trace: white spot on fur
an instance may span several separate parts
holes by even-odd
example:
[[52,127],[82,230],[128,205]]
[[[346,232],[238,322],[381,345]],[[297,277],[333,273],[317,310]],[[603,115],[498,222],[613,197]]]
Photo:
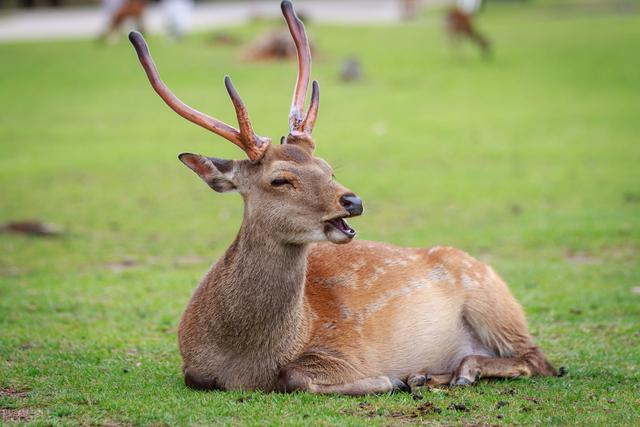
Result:
[[361,258],[352,263],[350,267],[352,271],[353,270],[356,271],[360,269],[364,266],[366,265],[366,260],[363,258]]
[[364,307],[363,312],[366,316],[368,316],[382,309],[391,300],[398,297],[409,297],[415,290],[426,288],[429,284],[429,282],[425,280],[412,280],[402,287],[386,291],[375,300]]
[[434,246],[429,249],[427,253],[429,254],[427,255],[432,255],[441,250],[441,247],[439,246]]
[[448,271],[445,267],[441,265],[436,265],[427,275],[427,277],[429,281],[437,282],[440,281],[445,281],[450,279],[450,275]]
[[373,272],[369,277],[368,276],[364,282],[364,288],[369,288],[385,273],[385,269],[384,268],[380,266],[375,266]]
[[385,265],[390,266],[408,266],[409,262],[404,259],[400,258],[393,258],[385,261]]
[[467,289],[473,288],[478,286],[478,283],[467,275],[463,273],[461,277],[462,286]]
[[352,311],[351,310],[346,304],[341,304],[339,308],[340,310],[340,317],[345,320],[346,320],[350,319],[352,315]]

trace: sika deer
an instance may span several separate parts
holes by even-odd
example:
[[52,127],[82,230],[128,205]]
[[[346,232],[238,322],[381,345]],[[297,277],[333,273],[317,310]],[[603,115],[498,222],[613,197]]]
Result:
[[281,8],[297,48],[299,66],[289,119],[290,131],[278,146],[254,133],[245,107],[228,76],[224,82],[236,110],[239,130],[197,111],[178,100],[159,77],[142,36],[134,32],[129,36],[154,89],[170,107],[183,117],[231,141],[245,151],[249,160],[225,160],[183,152],[179,158],[216,192],[238,191],[245,202],[243,221],[235,241],[205,275],[184,312],[178,332],[185,384],[196,389],[255,389],[356,395],[387,392],[429,382],[433,384],[467,385],[482,377],[522,377],[557,374],[532,341],[522,310],[500,277],[488,266],[455,248],[408,249],[387,244],[352,240],[356,232],[344,220],[362,214],[362,201],[333,178],[330,165],[313,155],[315,145],[312,134],[319,106],[319,86],[314,80],[310,104],[305,114],[304,106],[310,73],[310,51],[304,28],[287,0]]

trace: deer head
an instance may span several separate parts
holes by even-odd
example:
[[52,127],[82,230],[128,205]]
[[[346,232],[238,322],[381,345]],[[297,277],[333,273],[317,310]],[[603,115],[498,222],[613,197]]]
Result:
[[337,182],[328,163],[314,156],[315,142],[311,135],[317,117],[319,102],[319,84],[313,81],[310,105],[305,113],[304,108],[311,70],[310,48],[303,24],[297,16],[290,1],[282,1],[281,8],[297,49],[298,71],[289,118],[290,133],[281,139],[280,145],[273,145],[269,138],[259,136],[253,130],[246,107],[228,76],[224,80],[225,86],[235,108],[238,122],[238,129],[194,109],[180,101],[161,80],[144,39],[140,33],[132,32],[129,36],[153,88],[169,107],[186,119],[227,139],[242,149],[247,154],[248,160],[228,160],[188,153],[181,153],[178,158],[216,192],[236,191],[242,195],[245,203],[245,224],[249,224],[251,230],[268,233],[283,243],[302,244],[325,240],[337,243],[348,243],[355,235],[355,231],[346,223],[345,218],[360,215],[363,210],[361,199]]

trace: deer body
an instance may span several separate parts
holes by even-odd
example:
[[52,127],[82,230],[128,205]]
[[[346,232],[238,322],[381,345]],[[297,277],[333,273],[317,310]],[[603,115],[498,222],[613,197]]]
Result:
[[[278,387],[278,375],[281,369],[304,354],[319,354],[341,358],[335,367],[342,379],[356,379],[361,375],[405,378],[424,369],[434,374],[452,372],[464,357],[473,354],[496,355],[495,351],[488,349],[464,322],[465,302],[482,288],[482,293],[493,293],[495,298],[513,304],[512,309],[522,317],[519,308],[504,285],[491,269],[462,252],[451,248],[412,249],[365,241],[355,241],[348,245],[340,246],[324,243],[269,252],[281,255],[283,263],[278,272],[271,261],[256,267],[257,276],[248,281],[238,280],[226,269],[234,269],[226,262],[234,255],[225,254],[205,277],[188,306],[180,326],[179,339],[185,366],[192,376],[223,389],[253,389],[272,390]],[[225,277],[234,277],[231,282],[224,282]]]
[[238,130],[181,102],[160,79],[143,37],[135,32],[129,35],[151,84],[162,99],[179,115],[233,142],[247,154],[248,160],[227,160],[188,153],[181,154],[178,158],[216,192],[240,192],[245,205],[242,225],[234,242],[201,281],[184,312],[178,334],[185,384],[196,389],[255,389],[356,395],[386,392],[429,384],[468,385],[483,377],[512,377],[557,374],[531,340],[522,309],[498,275],[488,266],[453,248],[408,249],[382,243],[352,241],[356,233],[344,220],[362,214],[362,200],[336,181],[328,163],[314,156],[315,142],[311,135],[319,109],[319,85],[314,81],[309,108],[303,111],[310,74],[310,50],[303,24],[295,15],[291,2],[284,0],[281,6],[297,49],[299,66],[289,119],[290,131],[278,146],[254,133],[246,108],[228,76],[224,82],[236,110]]

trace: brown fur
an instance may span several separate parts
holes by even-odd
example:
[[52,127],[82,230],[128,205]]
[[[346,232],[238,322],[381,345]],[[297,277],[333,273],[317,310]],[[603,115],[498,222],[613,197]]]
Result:
[[[214,171],[233,183],[233,188],[242,194],[246,204],[244,220],[236,240],[205,277],[186,308],[179,330],[179,342],[189,387],[214,382],[221,389],[303,390],[320,393],[361,394],[395,390],[413,375],[434,375],[455,385],[464,385],[482,377],[548,375],[556,373],[533,344],[522,309],[499,276],[488,266],[457,249],[442,247],[426,249],[403,248],[383,243],[355,241],[347,245],[317,242],[331,237],[322,233],[322,219],[341,215],[340,196],[351,193],[331,179],[331,168],[323,161],[312,156],[308,145],[270,146],[259,164],[235,160],[231,172]],[[271,188],[269,180],[284,173],[293,184],[292,188]],[[207,180],[198,161],[193,170]]]

